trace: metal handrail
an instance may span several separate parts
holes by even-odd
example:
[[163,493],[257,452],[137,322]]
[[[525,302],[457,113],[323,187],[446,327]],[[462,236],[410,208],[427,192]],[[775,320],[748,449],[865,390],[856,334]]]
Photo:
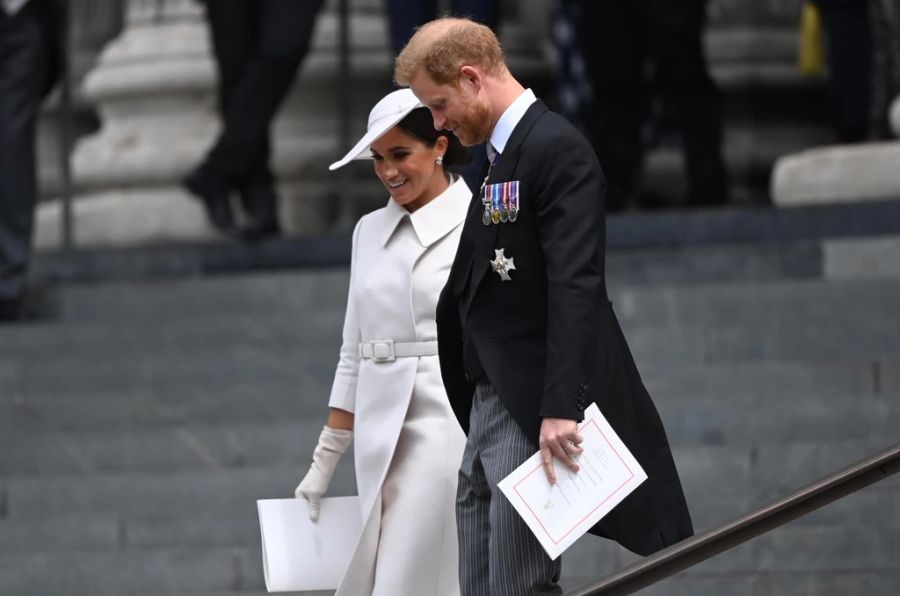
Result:
[[900,444],[857,463],[722,526],[677,543],[622,570],[593,583],[568,592],[566,596],[609,596],[630,594],[743,543],[785,523],[809,513],[869,485],[887,478],[900,470]]

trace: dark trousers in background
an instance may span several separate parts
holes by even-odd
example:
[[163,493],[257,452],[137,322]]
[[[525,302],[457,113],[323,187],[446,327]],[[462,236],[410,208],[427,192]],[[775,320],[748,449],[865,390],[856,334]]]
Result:
[[37,193],[35,155],[35,136],[36,122],[42,99],[54,82],[55,52],[58,48],[50,2],[32,0],[12,17],[0,9],[0,308],[9,308],[22,299],[26,282]]
[[209,0],[205,3],[212,36],[214,53],[219,71],[219,98],[223,129],[200,167],[209,174],[228,181],[229,185],[239,189],[248,213],[259,218],[270,217],[274,211],[273,177],[270,168],[270,125],[278,109],[291,87],[300,64],[308,49],[315,22],[323,0]]
[[[439,13],[437,0],[387,0],[387,6],[389,17],[392,47],[395,55],[399,54],[417,27],[438,17]],[[453,0],[450,4],[450,15],[461,17],[469,17],[476,21],[486,25],[496,32],[499,19],[499,0]]]
[[588,76],[593,83],[594,103],[586,117],[586,123],[609,185],[607,204],[611,210],[621,209],[635,194],[643,150],[642,133],[652,92],[660,97],[664,110],[681,135],[689,185],[687,200],[692,206],[725,202],[727,195],[726,173],[721,156],[722,140],[720,106],[716,88],[708,73],[703,44],[706,0],[606,0],[602,1],[570,0],[575,2],[582,17],[577,27]]
[[829,111],[832,125],[840,142],[858,142],[867,139],[869,126],[869,112],[872,96],[872,62],[873,44],[867,4],[867,0],[818,0],[827,37],[828,76],[827,88]]

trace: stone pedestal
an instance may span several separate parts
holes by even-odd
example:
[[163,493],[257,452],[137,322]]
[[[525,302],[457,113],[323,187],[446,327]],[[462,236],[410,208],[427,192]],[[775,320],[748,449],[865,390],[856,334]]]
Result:
[[[213,96],[214,71],[209,55],[207,32],[199,6],[187,0],[127,0],[124,31],[104,48],[96,66],[86,76],[80,92],[97,108],[102,125],[97,133],[78,142],[71,159],[76,192],[73,208],[75,246],[141,244],[176,238],[200,238],[212,236],[199,204],[177,188],[177,180],[201,154],[217,130]],[[39,249],[56,245],[59,240],[59,202],[40,208],[35,241]]]
[[[792,206],[822,203],[849,202],[889,199],[900,200],[900,179],[897,175],[897,169],[900,164],[900,140],[881,142],[830,146],[783,156],[776,162],[772,178],[772,197],[777,206]],[[893,101],[890,114],[893,132],[900,139],[900,96]]]

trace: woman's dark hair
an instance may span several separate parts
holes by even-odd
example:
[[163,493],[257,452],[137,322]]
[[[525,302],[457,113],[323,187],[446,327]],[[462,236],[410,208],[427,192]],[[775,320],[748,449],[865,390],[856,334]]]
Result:
[[424,143],[429,147],[433,147],[440,136],[447,137],[448,145],[443,161],[443,166],[454,166],[468,164],[471,159],[471,150],[461,144],[458,138],[451,132],[444,130],[435,130],[433,123],[433,119],[429,110],[423,106],[413,110],[401,121],[397,125],[405,132]]

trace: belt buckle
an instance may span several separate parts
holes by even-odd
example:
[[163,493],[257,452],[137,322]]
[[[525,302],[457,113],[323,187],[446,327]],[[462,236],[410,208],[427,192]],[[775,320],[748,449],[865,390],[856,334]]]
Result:
[[390,362],[396,360],[396,354],[393,339],[388,339],[386,340],[375,340],[370,342],[372,349],[372,360],[375,362]]

